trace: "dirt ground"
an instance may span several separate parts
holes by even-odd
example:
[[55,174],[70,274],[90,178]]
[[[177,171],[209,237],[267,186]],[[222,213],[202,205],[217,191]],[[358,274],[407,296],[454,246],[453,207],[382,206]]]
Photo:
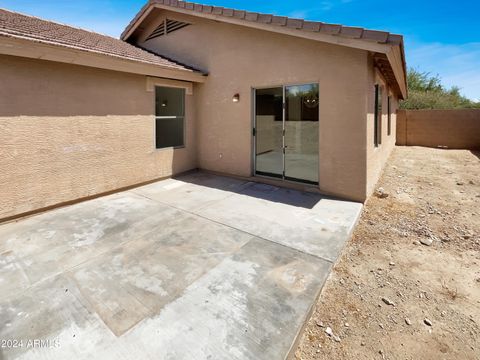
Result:
[[335,267],[319,299],[315,310],[307,325],[295,355],[295,359],[480,359],[480,152],[435,149],[416,147],[396,147],[378,185],[379,191],[368,200],[353,236]]

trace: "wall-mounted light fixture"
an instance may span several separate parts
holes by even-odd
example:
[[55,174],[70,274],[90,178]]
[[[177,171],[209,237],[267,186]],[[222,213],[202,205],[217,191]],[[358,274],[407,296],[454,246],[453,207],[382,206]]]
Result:
[[167,107],[168,103],[168,101],[167,100],[163,100],[161,104],[161,107]]
[[232,100],[234,103],[238,103],[240,100],[240,96],[237,92],[233,97]]

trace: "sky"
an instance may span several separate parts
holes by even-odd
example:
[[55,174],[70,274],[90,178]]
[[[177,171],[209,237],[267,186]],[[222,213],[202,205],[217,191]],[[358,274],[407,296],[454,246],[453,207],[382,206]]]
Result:
[[[439,75],[444,85],[448,87],[459,86],[462,94],[475,101],[480,101],[480,0],[459,0],[455,1],[435,0],[407,0],[390,2],[375,0],[297,0],[293,1],[271,0],[253,1],[243,0],[204,0],[199,3],[300,18],[387,31],[404,35],[407,65],[423,72]],[[145,0],[0,0],[0,7],[76,26],[117,37],[144,4]]]

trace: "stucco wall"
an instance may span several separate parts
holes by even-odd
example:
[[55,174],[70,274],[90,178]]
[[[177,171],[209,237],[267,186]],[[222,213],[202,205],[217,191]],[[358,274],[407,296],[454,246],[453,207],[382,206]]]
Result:
[[423,146],[432,147],[446,147],[456,149],[467,149],[480,148],[480,109],[454,109],[450,110],[400,110],[398,118],[397,139],[397,145]]
[[[397,97],[389,88],[384,79],[379,72],[373,65],[371,57],[369,60],[369,80],[367,84],[368,102],[367,131],[367,196],[372,193],[384,167],[395,145],[396,141],[397,114],[399,102]],[[382,98],[381,135],[381,143],[376,147],[374,141],[375,107],[375,84],[383,85]],[[389,136],[388,132],[388,114],[387,97],[389,94],[391,98],[391,131]]]
[[[198,86],[196,97],[198,128],[198,163],[201,168],[244,176],[252,176],[252,88],[318,82],[320,95],[319,151],[320,160],[319,177],[321,191],[357,200],[364,200],[366,195],[366,149],[367,63],[368,55],[365,51],[298,38],[164,11],[167,17],[193,24],[167,35],[144,42],[139,41],[139,45],[209,72],[209,76],[205,83]],[[162,19],[157,16],[153,22],[145,25],[145,34],[154,29]],[[240,102],[234,104],[231,99],[235,93],[240,93]]]
[[46,207],[148,181],[191,169],[196,166],[194,128],[193,96],[186,96],[186,148],[175,150],[154,150],[154,93],[147,91],[146,78],[142,76],[58,63],[5,56],[0,56],[0,219]]

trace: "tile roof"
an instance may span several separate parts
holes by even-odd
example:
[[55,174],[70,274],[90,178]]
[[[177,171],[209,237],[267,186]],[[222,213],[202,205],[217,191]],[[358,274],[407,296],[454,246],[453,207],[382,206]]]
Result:
[[[374,61],[387,79],[399,93],[401,98],[406,98],[407,94],[406,71],[406,63],[403,36],[383,31],[373,30],[356,27],[286,17],[221,7],[176,0],[149,0],[132,20],[122,33],[121,39],[128,41],[130,37],[154,8],[165,9],[212,19],[218,21],[233,22],[240,25],[256,27],[266,30],[271,26],[271,31],[282,32],[286,29],[289,35],[296,35],[294,31],[298,31],[298,37],[316,38],[320,41],[327,41],[326,36],[342,38],[350,41],[339,41],[331,39],[333,43],[372,51],[378,55]],[[386,55],[392,47],[398,47],[400,51],[401,73],[395,72],[393,68],[395,66]],[[318,36],[312,35],[317,32]]]
[[282,26],[303,31],[316,32],[349,38],[366,40],[379,43],[399,45],[404,42],[402,35],[393,34],[384,31],[370,30],[359,27],[353,27],[307,20],[290,18],[289,17],[258,13],[200,4],[183,1],[173,0],[149,0],[147,4],[143,7],[122,33],[121,38],[125,39],[132,28],[150,6],[157,4],[192,11],[190,12],[214,15],[244,20],[247,22],[253,22],[275,26]]
[[19,38],[42,43],[80,50],[153,65],[179,70],[193,71],[195,70],[158,55],[154,54],[132,45],[122,40],[82,29],[37,18],[9,11],[4,9],[0,9],[0,36]]

